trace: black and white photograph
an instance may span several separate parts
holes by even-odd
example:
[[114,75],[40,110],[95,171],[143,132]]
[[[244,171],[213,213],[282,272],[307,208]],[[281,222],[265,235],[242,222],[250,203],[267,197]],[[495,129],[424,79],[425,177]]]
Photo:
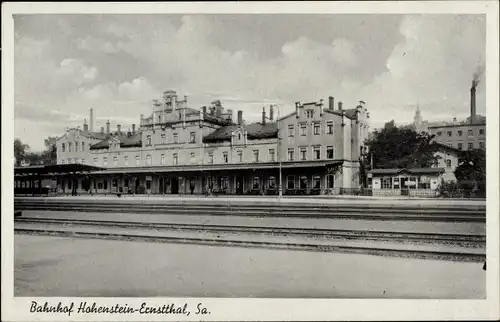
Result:
[[[200,4],[152,4],[143,8],[109,3],[106,10],[98,4],[58,5],[9,12],[9,36],[2,40],[4,66],[9,64],[9,77],[2,77],[2,128],[2,282],[10,283],[8,296],[22,301],[6,320],[15,320],[17,314],[31,320],[123,320],[126,315],[132,320],[228,320],[228,304],[217,306],[217,300],[249,301],[244,310],[257,310],[254,300],[262,300],[270,313],[276,299],[291,307],[268,315],[231,308],[232,320],[338,319],[333,311],[324,316],[312,313],[315,301],[332,300],[331,304],[318,304],[344,311],[340,319],[361,316],[356,304],[334,304],[336,300],[431,300],[436,311],[441,300],[463,300],[449,303],[449,320],[461,311],[478,320],[498,317],[498,275],[498,1],[466,2],[464,12],[442,11],[461,4],[450,2],[434,11],[412,10],[374,2],[364,8],[361,2],[330,4],[309,3],[311,10],[302,10],[299,3],[226,3]],[[415,311],[410,319],[440,319],[430,311]],[[391,308],[382,301],[370,305],[370,310]],[[295,316],[299,306],[311,306],[311,312]],[[476,303],[481,309],[469,309],[462,303]]]

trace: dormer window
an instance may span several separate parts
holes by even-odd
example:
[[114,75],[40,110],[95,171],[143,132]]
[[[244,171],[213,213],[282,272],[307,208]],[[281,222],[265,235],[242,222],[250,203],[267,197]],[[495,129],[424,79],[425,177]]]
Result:
[[65,152],[65,143],[62,143],[61,148],[62,146],[62,152]]
[[148,134],[147,139],[146,143],[147,141],[147,145],[151,145],[152,143],[151,135],[149,135]]
[[238,133],[238,140],[241,140],[241,133]]

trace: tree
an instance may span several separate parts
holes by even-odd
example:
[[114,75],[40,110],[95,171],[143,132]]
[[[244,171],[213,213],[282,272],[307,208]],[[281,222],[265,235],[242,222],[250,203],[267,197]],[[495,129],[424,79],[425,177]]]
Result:
[[454,174],[458,181],[467,181],[486,182],[486,155],[484,150],[480,149],[471,150],[461,151],[458,157],[458,166],[455,170]]
[[56,148],[57,137],[49,137],[44,141],[46,149],[43,153],[42,152],[44,164],[56,164],[57,162],[57,146]]
[[14,141],[14,152],[15,162],[15,166],[19,167],[21,165],[21,161],[25,160],[26,152],[29,148],[29,146],[25,144],[22,143],[20,139],[16,138]]
[[383,129],[375,131],[371,137],[365,143],[368,148],[369,153],[367,157],[366,167],[371,168],[372,164],[374,168],[423,168],[432,166],[435,160],[434,154],[437,150],[437,146],[432,142],[433,136],[426,133],[416,133],[413,129],[406,127],[397,127],[394,121],[386,123]]

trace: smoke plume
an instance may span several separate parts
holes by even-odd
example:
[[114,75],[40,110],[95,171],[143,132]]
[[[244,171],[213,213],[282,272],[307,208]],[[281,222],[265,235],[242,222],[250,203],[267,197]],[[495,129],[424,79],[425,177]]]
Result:
[[485,71],[485,67],[484,64],[480,64],[477,68],[473,75],[472,86],[472,88],[474,88],[478,86],[483,75]]

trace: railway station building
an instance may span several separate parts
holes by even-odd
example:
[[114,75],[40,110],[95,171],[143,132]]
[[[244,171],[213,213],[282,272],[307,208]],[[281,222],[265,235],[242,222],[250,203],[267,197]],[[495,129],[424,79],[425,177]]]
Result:
[[[78,186],[78,193],[191,194],[219,193],[224,194],[279,194],[280,178],[284,195],[299,194],[337,194],[341,188],[358,188],[360,184],[359,173],[359,162],[365,150],[364,142],[369,132],[369,113],[362,101],[353,109],[344,109],[341,101],[336,104],[333,97],[329,97],[326,103],[322,100],[303,103],[297,102],[292,113],[277,117],[278,107],[269,105],[263,108],[260,122],[246,123],[241,110],[233,119],[233,111],[223,107],[220,101],[213,101],[210,105],[196,109],[189,107],[187,96],[179,100],[176,91],[164,91],[161,100],[154,100],[152,114],[147,116],[141,115],[139,126],[132,125],[132,130],[123,132],[119,124],[115,131],[111,131],[109,121],[98,131],[94,131],[93,110],[89,124],[85,121],[82,128],[68,129],[57,141],[57,164],[86,164],[100,169],[87,173],[91,184]],[[57,192],[64,193],[67,189],[67,183],[61,177],[57,183]]]

